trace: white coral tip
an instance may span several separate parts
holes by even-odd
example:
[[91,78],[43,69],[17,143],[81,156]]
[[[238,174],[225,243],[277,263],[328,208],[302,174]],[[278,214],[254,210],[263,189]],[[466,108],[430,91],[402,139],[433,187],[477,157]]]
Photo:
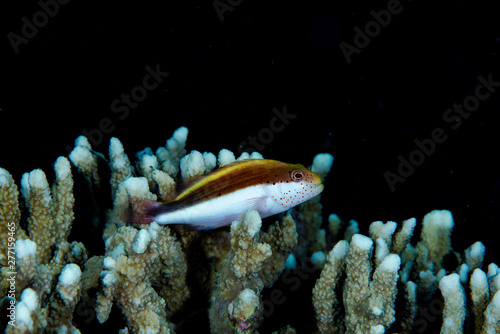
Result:
[[352,245],[357,247],[363,250],[367,251],[372,247],[373,243],[372,239],[370,239],[370,238],[360,234],[354,234],[352,238],[351,243]]
[[449,229],[453,228],[454,225],[452,213],[448,210],[435,210],[428,213],[425,217],[424,215],[423,224],[424,227],[429,225],[432,226],[438,226],[441,228],[445,229]]
[[480,291],[484,291],[487,292],[489,288],[488,283],[488,281],[486,273],[482,270],[478,268],[474,270],[470,280],[470,287]]
[[182,177],[189,177],[203,175],[205,172],[205,164],[202,153],[198,151],[194,150],[187,155],[183,157],[180,161],[180,168]]
[[381,334],[385,333],[385,330],[383,326],[381,325],[377,325],[373,327],[371,327],[370,332],[370,334]]
[[321,153],[319,154],[318,154],[314,157],[313,162],[311,169],[313,172],[317,173],[320,177],[324,178],[329,173],[333,163],[334,159],[334,158],[331,154],[327,153]]
[[74,165],[79,166],[93,160],[92,154],[88,148],[84,146],[76,146],[72,151],[69,156],[69,158]]
[[264,159],[261,153],[260,153],[256,151],[252,152],[250,155],[250,159]]
[[226,165],[235,161],[235,157],[234,153],[226,149],[223,149],[219,152],[218,157],[218,161],[219,167]]
[[247,230],[251,237],[255,236],[255,234],[259,232],[261,227],[262,223],[259,213],[255,210],[250,210],[245,213],[243,217],[243,221],[245,221],[247,226]]
[[126,190],[129,195],[139,197],[146,197],[149,191],[148,182],[146,178],[144,177],[131,177],[122,182],[123,188],[124,186]]
[[31,317],[31,312],[27,305],[22,301],[16,304],[16,319],[18,323],[22,323],[26,325],[31,332],[33,329],[33,321]]
[[20,300],[27,306],[30,311],[33,311],[37,309],[39,305],[39,301],[37,293],[32,289],[30,288],[25,288],[21,294]]
[[349,246],[348,242],[345,240],[341,240],[336,244],[330,252],[329,254],[329,258],[333,258],[340,259],[344,258],[348,250]]
[[79,281],[81,275],[81,271],[78,265],[74,264],[75,263],[70,263],[65,266],[62,271],[60,275],[58,280],[60,285],[66,286],[74,284]]
[[149,234],[147,229],[142,229],[136,234],[132,243],[132,250],[137,254],[141,254],[145,252],[150,241],[151,237],[151,235]]
[[453,273],[442,278],[439,282],[439,287],[441,290],[443,295],[450,295],[456,293],[456,292],[461,290],[461,286],[459,274]]
[[187,141],[188,133],[189,132],[187,127],[181,126],[183,127],[180,127],[176,130],[174,132],[172,138],[176,141],[180,143],[184,143]]
[[113,269],[116,263],[116,261],[111,257],[105,257],[103,261],[104,268],[109,269]]
[[56,161],[56,162],[54,166],[56,177],[60,179],[64,179],[71,175],[71,169],[70,164],[68,159],[64,157],[59,157]]
[[23,239],[25,240],[20,239],[22,240],[17,240],[15,243],[16,257],[20,259],[22,259],[31,256],[35,256],[37,247],[36,243],[28,239]]
[[394,273],[397,273],[400,267],[401,262],[400,257],[396,254],[390,254],[385,257],[379,267],[383,270]]

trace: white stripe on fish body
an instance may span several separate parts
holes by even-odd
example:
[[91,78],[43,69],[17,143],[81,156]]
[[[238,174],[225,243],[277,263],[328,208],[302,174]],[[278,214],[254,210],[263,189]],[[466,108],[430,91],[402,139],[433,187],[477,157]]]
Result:
[[265,200],[262,186],[258,185],[238,190],[232,193],[222,196],[171,212],[160,214],[153,219],[159,224],[185,224],[196,225],[203,228],[217,228],[231,223],[236,220],[240,219],[244,212],[251,209],[259,211],[265,211]]

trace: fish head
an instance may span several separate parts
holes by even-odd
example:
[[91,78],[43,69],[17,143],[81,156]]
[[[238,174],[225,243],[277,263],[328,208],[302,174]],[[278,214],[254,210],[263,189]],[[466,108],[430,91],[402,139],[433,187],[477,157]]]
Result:
[[300,164],[295,164],[290,166],[290,170],[288,174],[290,187],[290,191],[295,191],[305,195],[304,199],[305,198],[309,199],[319,194],[323,191],[324,187],[323,181],[321,177],[316,173]]
[[314,172],[299,164],[288,164],[282,163],[274,168],[270,176],[266,192],[268,196],[267,206],[269,210],[269,215],[275,214],[289,209],[316,196],[322,192],[324,187],[322,178]]

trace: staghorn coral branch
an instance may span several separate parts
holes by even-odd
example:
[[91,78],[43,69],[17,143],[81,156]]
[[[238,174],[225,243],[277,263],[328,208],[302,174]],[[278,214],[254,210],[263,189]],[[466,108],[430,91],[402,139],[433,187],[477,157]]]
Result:
[[[105,252],[89,257],[84,243],[67,240],[75,217],[73,179],[68,159],[61,157],[55,163],[55,179],[51,189],[42,170],[36,170],[23,176],[20,187],[29,213],[26,233],[22,230],[17,187],[10,173],[0,168],[0,233],[9,233],[4,224],[11,222],[16,225],[16,266],[17,270],[15,300],[17,319],[16,327],[8,325],[6,333],[35,333],[44,331],[77,332],[73,318],[82,317],[80,297],[88,306],[97,294],[95,327],[113,317],[112,307],[116,304],[128,323],[121,333],[156,332],[160,333],[187,332],[182,328],[192,313],[206,313],[203,307],[209,304],[208,318],[212,333],[257,333],[260,322],[273,321],[263,314],[262,294],[265,288],[275,289],[286,264],[298,272],[308,257],[316,265],[308,268],[318,279],[312,291],[312,304],[295,305],[302,308],[315,307],[317,329],[323,333],[389,333],[416,330],[421,313],[438,294],[438,287],[445,298],[443,321],[436,317],[434,326],[442,326],[442,332],[461,333],[466,328],[474,329],[476,334],[499,332],[500,275],[497,264],[490,263],[487,274],[482,270],[485,248],[479,241],[468,248],[463,259],[457,255],[457,268],[443,268],[443,257],[451,251],[451,233],[454,223],[450,211],[433,211],[424,217],[419,241],[414,247],[410,242],[417,223],[414,218],[404,221],[399,229],[395,222],[374,222],[369,229],[370,238],[360,235],[357,222],[350,221],[347,228],[335,214],[329,214],[329,229],[323,229],[319,196],[265,229],[257,212],[248,212],[230,228],[213,231],[182,231],[152,223],[147,226],[131,226],[122,220],[124,210],[128,209],[130,195],[155,200],[169,200],[175,193],[175,180],[181,170],[182,175],[201,175],[212,170],[218,162],[214,154],[194,151],[186,155],[187,128],[179,128],[164,146],[155,151],[146,148],[139,156],[135,166],[131,165],[120,141],[114,137],[110,142],[109,159],[110,173],[98,171],[97,160],[104,157],[92,150],[85,137],[78,138],[70,159],[96,192],[102,176],[110,174],[113,208],[99,208],[108,212],[103,234],[92,241],[105,243]],[[314,158],[312,169],[323,177],[327,176],[334,159],[327,153]],[[217,157],[219,166],[235,161],[236,157],[229,150],[221,150]],[[2,267],[0,289],[5,294],[8,290],[7,267]],[[327,240],[340,241],[326,257]],[[253,153],[241,155],[237,160],[263,157]],[[295,333],[294,329],[287,325],[275,333]],[[5,261],[7,248],[1,245],[0,260]],[[297,217],[300,234],[292,217]],[[465,291],[470,291],[470,300],[465,299]]]
[[330,252],[328,256],[328,261],[322,271],[320,277],[317,281],[313,291],[313,304],[316,314],[317,324],[318,328],[321,333],[329,333],[342,332],[343,330],[341,319],[339,317],[338,300],[335,294],[335,290],[344,269],[345,258],[349,246],[346,240],[342,240],[336,244],[334,248]]

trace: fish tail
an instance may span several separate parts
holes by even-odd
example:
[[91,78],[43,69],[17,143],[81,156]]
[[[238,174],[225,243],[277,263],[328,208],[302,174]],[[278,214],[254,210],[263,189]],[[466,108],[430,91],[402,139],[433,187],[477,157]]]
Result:
[[159,212],[160,208],[161,208],[163,203],[152,200],[133,196],[129,196],[129,206],[121,215],[121,220],[128,223],[133,224],[149,224],[154,221]]

